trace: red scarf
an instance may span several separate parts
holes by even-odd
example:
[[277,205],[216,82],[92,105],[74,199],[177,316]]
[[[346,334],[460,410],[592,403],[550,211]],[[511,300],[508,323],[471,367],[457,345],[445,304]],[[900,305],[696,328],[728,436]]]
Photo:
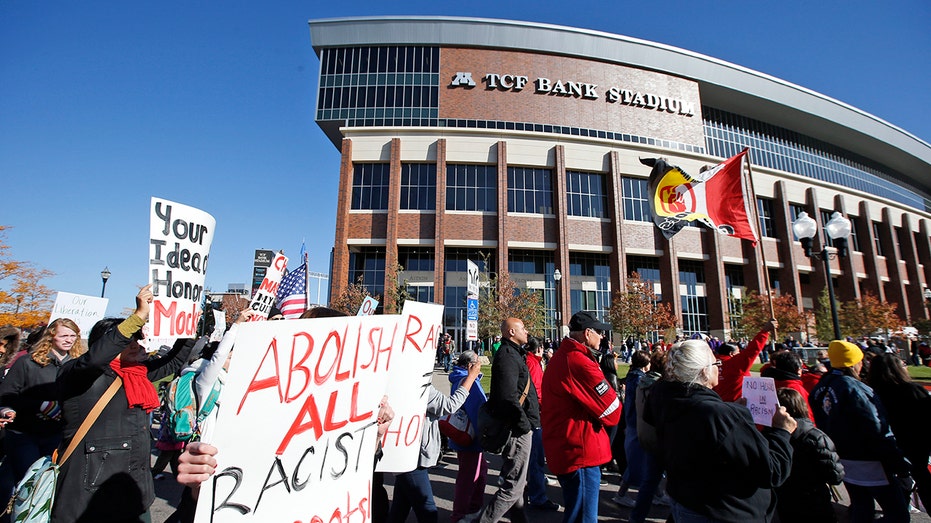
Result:
[[110,362],[110,367],[123,379],[123,386],[126,393],[129,408],[140,407],[149,413],[160,405],[159,397],[154,387],[147,377],[148,369],[142,362],[123,362],[121,358],[116,358]]

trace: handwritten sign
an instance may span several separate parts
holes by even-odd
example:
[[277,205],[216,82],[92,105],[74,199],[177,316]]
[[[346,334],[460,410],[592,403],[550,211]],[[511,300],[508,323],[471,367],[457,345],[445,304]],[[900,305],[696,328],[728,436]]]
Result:
[[775,382],[773,378],[767,378],[745,377],[743,381],[742,396],[747,399],[747,406],[751,413],[755,423],[764,426],[772,426],[772,418],[779,406],[776,394]]
[[369,522],[371,517],[371,484],[377,433],[376,418],[380,401],[386,390],[390,372],[403,364],[396,359],[403,334],[400,315],[326,318],[242,324],[238,334],[235,354],[220,400],[220,408],[215,429],[204,437],[219,448],[217,473],[201,486],[196,522],[253,522],[310,523],[336,521]]
[[68,318],[75,322],[81,330],[82,337],[86,338],[94,324],[105,316],[108,299],[59,291],[49,319],[49,323],[59,318]]
[[278,288],[285,272],[287,268],[288,258],[281,253],[278,253],[273,260],[271,265],[268,269],[266,275],[252,299],[250,303],[249,308],[259,313],[252,316],[249,321],[263,321],[267,320],[272,307],[275,305]]
[[416,468],[419,460],[421,438],[436,352],[436,347],[441,327],[443,306],[416,302],[409,300],[404,303],[399,330],[404,332],[394,357],[387,395],[396,415],[383,441],[384,457],[377,465],[377,471],[406,472]]
[[149,278],[154,296],[149,322],[152,345],[172,345],[176,338],[196,337],[196,330],[201,314],[200,304],[202,300],[206,270],[216,222],[212,216],[201,210],[181,204],[153,197],[150,210]]
[[357,312],[357,316],[369,316],[374,315],[380,301],[374,299],[370,296],[366,296]]

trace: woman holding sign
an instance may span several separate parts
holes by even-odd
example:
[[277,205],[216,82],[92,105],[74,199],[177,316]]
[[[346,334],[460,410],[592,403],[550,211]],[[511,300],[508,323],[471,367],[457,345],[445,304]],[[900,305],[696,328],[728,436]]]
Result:
[[792,458],[790,435],[798,425],[782,406],[773,415],[771,428],[757,431],[748,408],[736,403],[726,403],[712,389],[718,382],[719,364],[707,343],[701,340],[687,340],[673,346],[668,356],[667,379],[654,384],[644,406],[643,421],[656,428],[659,446],[657,457],[667,470],[667,492],[673,500],[671,513],[676,521],[771,521],[774,510],[772,489],[781,485],[789,475]]
[[89,522],[117,522],[150,521],[148,509],[154,499],[154,485],[149,471],[150,455],[150,437],[147,414],[161,404],[152,382],[177,372],[187,359],[194,340],[179,339],[169,353],[160,358],[147,360],[147,354],[139,342],[142,338],[141,329],[146,322],[153,297],[150,284],[138,291],[135,312],[125,320],[110,318],[99,321],[90,332],[88,343],[91,349],[80,357],[66,362],[59,372],[58,381],[65,427],[60,453],[64,453],[79,427],[106,390],[120,377],[122,382],[89,430],[74,455],[63,464],[60,471],[52,517],[54,523]]

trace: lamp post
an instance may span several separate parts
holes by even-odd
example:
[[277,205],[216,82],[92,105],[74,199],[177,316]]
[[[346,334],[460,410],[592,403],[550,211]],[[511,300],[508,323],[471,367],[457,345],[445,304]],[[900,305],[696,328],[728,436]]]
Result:
[[106,284],[111,275],[111,273],[106,266],[102,272],[101,270],[102,285],[101,298],[104,298],[105,292]]
[[834,243],[836,252],[829,252],[826,246],[827,242],[821,237],[822,250],[818,252],[812,252],[812,240],[817,232],[817,223],[805,212],[801,212],[792,226],[795,235],[801,243],[806,257],[823,261],[827,285],[834,332],[834,339],[841,339],[841,335],[837,307],[830,270],[830,259],[844,258],[848,255],[847,246],[847,238],[851,232],[852,225],[850,221],[838,212],[833,213],[830,220],[824,226],[825,233]]
[[561,301],[560,282],[563,276],[558,268],[554,270],[553,277],[555,282],[556,304],[555,316],[556,324],[556,333],[552,339],[557,340],[560,338],[561,330]]

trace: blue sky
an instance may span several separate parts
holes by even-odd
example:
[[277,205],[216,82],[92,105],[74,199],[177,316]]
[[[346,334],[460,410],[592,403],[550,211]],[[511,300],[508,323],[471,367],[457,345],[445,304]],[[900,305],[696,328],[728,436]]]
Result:
[[201,208],[218,219],[206,285],[215,290],[250,280],[253,251],[257,248],[282,249],[296,260],[302,239],[306,239],[313,271],[326,272],[334,235],[339,154],[313,121],[319,63],[312,49],[307,23],[310,19],[370,15],[442,15],[513,19],[564,25],[622,34],[688,49],[785,79],[866,111],[931,142],[930,3],[926,0],[766,2],[759,1],[575,2],[542,1],[400,2],[233,1],[85,2],[0,1],[0,178],[4,188],[0,224],[13,226],[7,238],[15,256],[57,273],[48,283],[51,289],[99,296],[101,269],[107,265],[113,274],[107,286],[111,314],[118,314],[146,280],[149,199],[153,195]]

